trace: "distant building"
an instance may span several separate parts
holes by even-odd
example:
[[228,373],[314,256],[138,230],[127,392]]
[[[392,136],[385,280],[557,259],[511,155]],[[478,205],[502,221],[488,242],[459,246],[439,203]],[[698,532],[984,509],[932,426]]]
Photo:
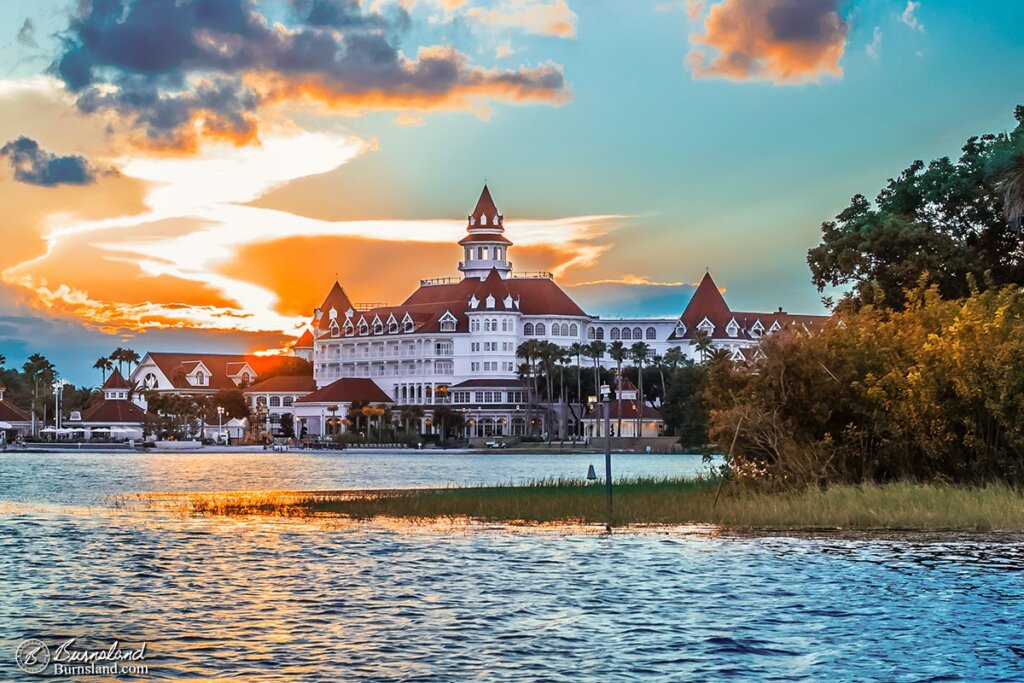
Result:
[[0,443],[11,440],[19,434],[25,435],[30,432],[32,425],[30,415],[16,406],[5,398],[6,386],[0,381],[0,432],[4,433],[0,438]]
[[295,435],[301,435],[301,429],[295,418],[295,405],[298,400],[316,391],[316,384],[313,376],[290,376],[280,375],[257,383],[245,389],[244,393],[255,420],[263,422],[264,429],[275,434],[280,433],[282,423],[286,416],[291,416]]
[[103,399],[93,399],[82,413],[79,420],[69,420],[64,424],[69,428],[83,428],[85,439],[96,435],[105,435],[115,439],[141,438],[147,413],[132,401],[132,387],[116,368],[107,379],[102,387]]
[[[664,429],[664,420],[659,410],[649,405],[639,406],[637,387],[627,378],[623,378],[622,387],[622,401],[613,398],[607,405],[607,409],[610,426],[610,434],[614,437],[659,437]],[[600,407],[583,417],[584,432],[587,436],[604,435],[605,431],[603,424],[605,417],[604,407]],[[642,417],[638,430],[637,420],[642,411]]]
[[374,381],[363,378],[342,378],[295,401],[295,413],[297,420],[296,434],[300,436],[304,433],[308,436],[322,436],[350,431],[351,427],[347,423],[348,414],[353,405],[374,408],[387,408],[393,406],[394,402]]

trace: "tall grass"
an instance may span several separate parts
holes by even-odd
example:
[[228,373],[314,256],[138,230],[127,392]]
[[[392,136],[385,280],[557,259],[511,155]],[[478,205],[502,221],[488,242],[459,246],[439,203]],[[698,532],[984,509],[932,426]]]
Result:
[[[725,485],[719,493],[719,481],[706,479],[634,479],[614,484],[613,525],[708,523],[736,529],[804,529],[1024,531],[1024,492],[1002,485],[972,488],[935,484],[838,485],[827,488],[780,492],[761,491]],[[466,519],[514,523],[605,523],[605,487],[576,480],[543,480],[520,485],[411,490],[189,494],[162,498],[191,513],[225,515],[341,516],[356,519],[382,518],[403,519]]]

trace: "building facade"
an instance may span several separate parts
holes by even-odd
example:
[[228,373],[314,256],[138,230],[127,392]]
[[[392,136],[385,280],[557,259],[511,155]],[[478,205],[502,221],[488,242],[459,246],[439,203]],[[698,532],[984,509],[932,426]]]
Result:
[[[523,435],[528,429],[525,387],[518,376],[517,348],[529,339],[547,340],[566,348],[575,343],[646,342],[652,355],[662,355],[674,346],[692,359],[707,351],[693,342],[702,336],[737,360],[756,356],[760,337],[789,326],[809,327],[821,323],[821,316],[792,316],[781,309],[773,313],[731,312],[710,274],[706,274],[680,317],[663,319],[630,318],[604,319],[586,314],[548,273],[516,273],[508,256],[514,244],[506,235],[504,222],[486,185],[472,213],[467,218],[467,235],[458,243],[463,251],[459,277],[421,280],[418,288],[399,306],[354,304],[338,281],[314,313],[310,332],[295,345],[294,353],[312,359],[315,385],[319,390],[345,378],[371,379],[395,404],[424,405],[426,427],[432,405],[449,405],[466,413],[471,436]],[[616,365],[606,353],[600,363],[607,368]],[[563,409],[582,419],[582,407]]]

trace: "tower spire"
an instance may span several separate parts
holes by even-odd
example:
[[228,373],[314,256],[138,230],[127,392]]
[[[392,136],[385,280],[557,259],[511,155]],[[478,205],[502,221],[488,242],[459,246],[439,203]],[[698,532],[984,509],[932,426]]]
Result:
[[467,234],[458,244],[463,247],[465,260],[458,265],[466,277],[486,278],[491,270],[497,270],[503,279],[511,272],[512,266],[507,259],[507,250],[513,243],[504,236],[503,217],[499,212],[486,182],[473,211],[468,217]]

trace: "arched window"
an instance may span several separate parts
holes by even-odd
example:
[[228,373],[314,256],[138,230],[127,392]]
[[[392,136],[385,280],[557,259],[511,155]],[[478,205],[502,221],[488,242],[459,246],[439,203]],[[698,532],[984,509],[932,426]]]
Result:
[[543,323],[536,323],[535,334],[537,336],[544,336],[547,334],[546,325]]
[[285,396],[282,400],[282,407],[292,407],[294,403],[294,397],[290,396]]
[[632,331],[632,336],[634,340],[643,340],[643,332],[640,327],[634,327]]
[[378,335],[383,333],[383,325],[380,323],[375,323],[373,326],[373,334]]
[[405,327],[404,329],[406,333],[410,333],[414,331],[414,322],[410,320],[405,323]]
[[646,331],[646,340],[656,340],[656,329],[653,327],[648,327]]
[[490,319],[489,321],[490,331],[497,332],[498,330],[498,324],[496,319]]
[[524,336],[534,336],[534,327],[533,323],[526,322],[524,326],[523,331]]
[[475,319],[473,319],[471,325],[471,331],[479,331],[480,327],[480,325],[479,320]]
[[388,334],[396,334],[399,328],[398,323],[393,321],[389,323],[388,328]]
[[620,329],[616,327],[612,327],[610,334],[610,339],[614,341],[622,339]]
[[570,327],[569,336],[575,338],[579,336],[579,329],[578,325],[574,323]]
[[554,336],[559,336],[560,334],[560,327],[558,323],[553,323],[551,327],[551,335]]
[[507,319],[503,319],[502,322],[502,332],[506,332],[511,330],[511,321]]
[[561,327],[561,336],[569,336],[569,327],[567,323],[562,323],[560,327]]
[[587,332],[587,338],[591,340],[595,340],[597,337],[597,333],[595,329],[596,328],[589,328]]
[[596,335],[598,340],[602,340],[605,339],[605,332],[604,328],[597,328],[597,332]]
[[270,407],[281,407],[281,398],[278,396],[270,396],[269,403]]

